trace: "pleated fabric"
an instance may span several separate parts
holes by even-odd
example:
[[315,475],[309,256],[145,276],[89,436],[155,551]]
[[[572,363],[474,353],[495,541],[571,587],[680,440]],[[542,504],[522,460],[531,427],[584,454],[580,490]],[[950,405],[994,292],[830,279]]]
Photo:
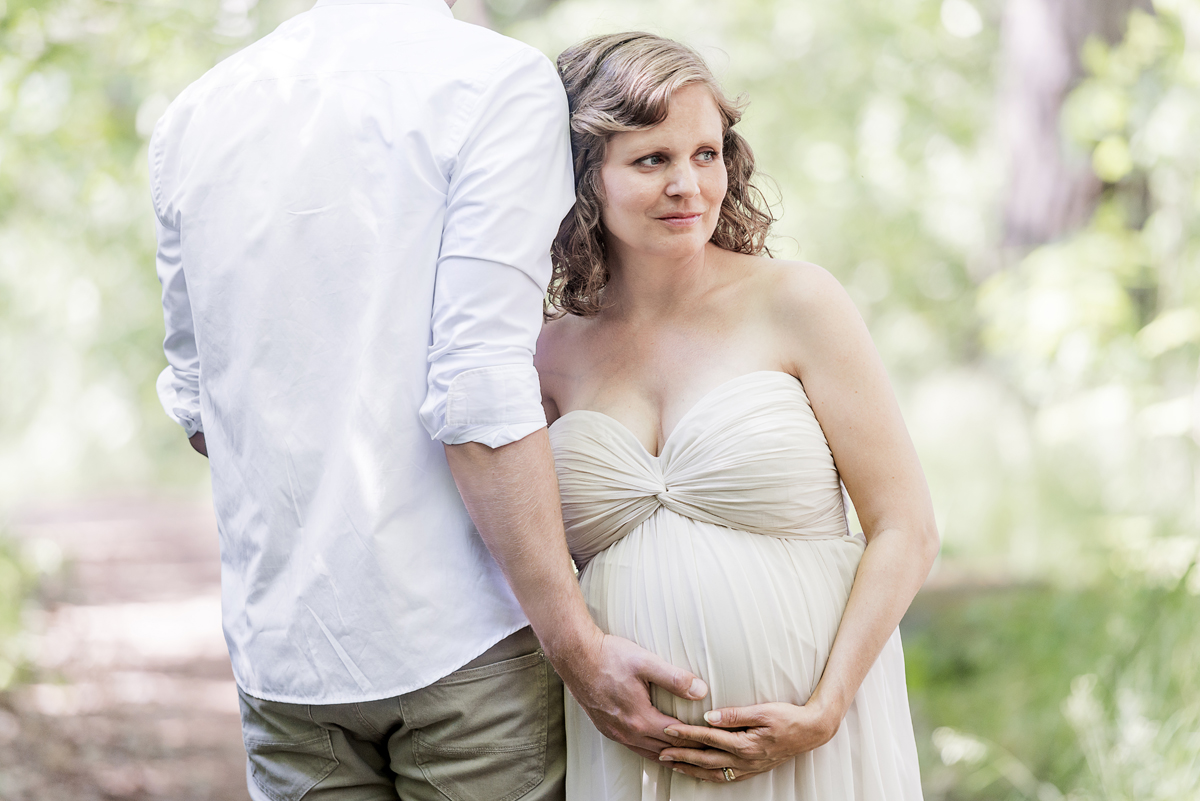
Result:
[[[866,542],[847,528],[844,493],[829,447],[800,382],[786,373],[766,371],[741,376],[715,388],[681,419],[657,456],[651,455],[625,426],[604,414],[578,409],[559,418],[550,428],[569,545],[581,572],[581,586],[593,617],[604,631],[627,638],[701,677],[711,688],[703,702],[690,702],[653,687],[652,700],[664,713],[698,726],[709,709],[777,701],[804,704],[822,675]],[[922,798],[904,675],[903,652],[897,630],[866,678],[834,739],[768,773],[734,784],[701,782],[644,759],[601,736],[578,705],[567,696],[568,801],[705,801],[709,799],[755,799],[785,801],[909,801]]]

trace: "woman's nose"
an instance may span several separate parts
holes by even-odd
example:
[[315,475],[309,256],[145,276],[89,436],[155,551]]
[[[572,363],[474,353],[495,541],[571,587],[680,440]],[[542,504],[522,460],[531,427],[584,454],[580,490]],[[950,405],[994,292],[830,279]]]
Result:
[[692,197],[699,194],[699,184],[695,169],[689,164],[682,164],[673,168],[667,188],[667,195],[679,197]]

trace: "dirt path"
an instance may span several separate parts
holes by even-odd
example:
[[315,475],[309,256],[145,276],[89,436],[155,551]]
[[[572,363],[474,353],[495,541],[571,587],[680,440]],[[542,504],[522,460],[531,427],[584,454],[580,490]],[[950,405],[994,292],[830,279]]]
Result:
[[16,538],[51,559],[62,554],[62,576],[46,589],[46,609],[32,620],[36,680],[0,702],[0,801],[90,801],[100,799],[247,801],[236,692],[220,627],[219,574],[216,527],[211,510],[202,504],[135,501],[114,501],[27,512],[11,523]]

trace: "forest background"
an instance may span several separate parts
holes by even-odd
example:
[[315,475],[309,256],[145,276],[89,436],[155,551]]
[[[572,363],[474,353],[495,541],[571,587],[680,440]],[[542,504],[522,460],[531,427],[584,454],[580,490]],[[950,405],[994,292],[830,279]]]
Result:
[[[656,0],[459,0],[456,15],[531,43],[551,56],[586,35],[624,29],[650,30],[691,43],[707,58],[730,93],[749,98],[743,124],[780,218],[770,247],[778,257],[816,261],[831,270],[853,295],[887,363],[931,484],[944,545],[938,566],[905,622],[907,673],[928,799],[1194,799],[1200,796],[1200,461],[1200,0]],[[146,140],[169,100],[214,63],[310,5],[302,0],[0,0],[0,521],[27,505],[134,492],[205,495],[208,472],[158,406],[152,385],[164,362],[145,162]],[[32,679],[26,636],[40,584],[61,569],[60,559],[35,542],[6,540],[0,548],[0,695]]]

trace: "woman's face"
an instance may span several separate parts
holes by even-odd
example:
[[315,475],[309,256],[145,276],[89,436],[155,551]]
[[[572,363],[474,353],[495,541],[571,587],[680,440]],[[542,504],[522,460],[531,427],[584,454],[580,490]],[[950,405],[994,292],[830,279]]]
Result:
[[722,154],[723,128],[719,109],[709,89],[702,84],[690,84],[676,91],[670,98],[667,118],[648,130],[617,133],[610,138],[600,174],[605,198],[601,217],[614,253],[618,258],[645,256],[673,259],[690,258],[712,238],[727,189],[727,173]]

